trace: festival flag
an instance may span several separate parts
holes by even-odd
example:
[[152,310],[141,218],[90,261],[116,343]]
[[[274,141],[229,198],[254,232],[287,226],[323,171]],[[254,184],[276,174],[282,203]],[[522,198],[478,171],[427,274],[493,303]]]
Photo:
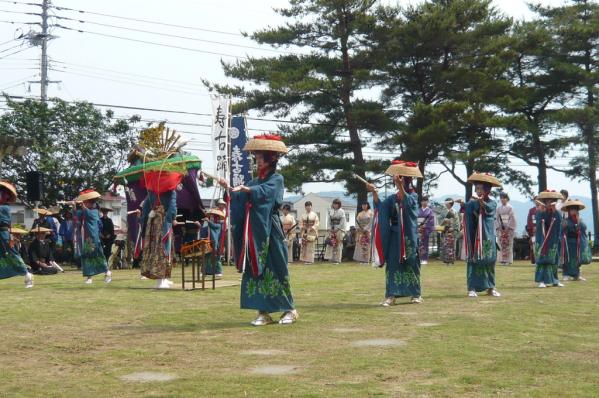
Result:
[[248,139],[247,134],[245,117],[241,116],[233,116],[231,123],[231,129],[229,130],[231,141],[231,176],[230,185],[234,187],[247,184],[251,179],[250,157],[248,153],[243,151],[243,149]]
[[228,179],[229,163],[228,157],[229,145],[229,140],[228,131],[230,99],[220,96],[211,96],[212,108],[212,127],[213,147],[214,169],[214,177],[219,178]]

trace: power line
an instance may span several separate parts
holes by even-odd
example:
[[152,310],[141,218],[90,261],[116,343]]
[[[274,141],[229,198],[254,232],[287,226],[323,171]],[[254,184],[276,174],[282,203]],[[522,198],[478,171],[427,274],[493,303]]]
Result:
[[27,15],[31,15],[38,16],[41,14],[37,13],[20,11],[16,11],[0,9],[0,12],[5,13],[14,14]]
[[83,14],[87,14],[100,16],[118,19],[145,23],[158,25],[178,28],[182,29],[214,33],[229,35],[233,36],[244,37],[243,35],[239,33],[222,31],[181,25],[143,19],[137,18],[127,17],[102,13],[83,10],[64,7],[53,6],[51,7],[57,10],[77,12]]
[[99,70],[97,71],[110,72],[116,74],[124,75],[146,79],[151,80],[162,81],[170,83],[179,84],[188,86],[193,85],[205,87],[202,84],[185,81],[169,79],[151,76],[119,71],[117,70],[99,67],[72,63],[55,60],[51,58],[51,62],[66,65],[70,67],[74,67],[82,69]]
[[0,58],[0,59],[4,59],[16,54],[23,52],[29,49],[33,48],[33,46],[29,46],[22,49],[16,51],[12,53],[5,55],[1,57]]
[[73,28],[58,24],[55,24],[51,26],[64,30],[95,35],[105,37],[117,39],[139,43],[152,45],[174,49],[177,49],[194,52],[236,58],[248,58],[244,56],[240,56],[229,54],[210,51],[187,47],[172,45],[144,40],[131,38],[115,35],[78,29]]
[[61,73],[64,73],[79,76],[95,79],[97,79],[119,83],[129,85],[152,88],[154,89],[185,94],[192,95],[208,95],[189,91],[180,90],[173,88],[164,87],[155,85],[140,83],[122,80],[83,73],[75,71],[70,71],[58,69],[51,67],[50,70]]
[[174,38],[220,45],[236,47],[264,51],[288,54],[295,54],[292,52],[282,50],[265,48],[232,43],[223,42],[212,40],[202,39],[193,37],[171,34],[135,28],[121,26],[92,21],[70,18],[69,17],[55,16],[56,19],[78,22],[84,24],[88,24],[124,30],[142,33]]
[[39,6],[37,7],[41,6],[41,5],[37,3],[23,2],[8,0],[0,0],[0,3],[6,3],[18,5],[24,5]]

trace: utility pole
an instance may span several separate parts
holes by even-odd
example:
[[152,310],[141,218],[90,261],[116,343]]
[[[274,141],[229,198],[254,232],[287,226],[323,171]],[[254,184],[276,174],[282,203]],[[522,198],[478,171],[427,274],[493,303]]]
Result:
[[42,16],[42,32],[41,55],[41,79],[40,83],[41,87],[41,101],[45,103],[47,100],[48,72],[47,46],[48,36],[48,12],[49,0],[43,0],[41,18]]
[[41,46],[41,62],[40,81],[29,81],[30,84],[40,84],[40,94],[41,102],[45,103],[48,96],[47,91],[49,83],[60,83],[60,81],[52,81],[48,79],[48,62],[47,45],[48,41],[56,38],[48,33],[48,11],[51,5],[50,0],[42,0],[41,25],[41,32],[29,32],[25,37],[30,41],[31,45],[37,46]]

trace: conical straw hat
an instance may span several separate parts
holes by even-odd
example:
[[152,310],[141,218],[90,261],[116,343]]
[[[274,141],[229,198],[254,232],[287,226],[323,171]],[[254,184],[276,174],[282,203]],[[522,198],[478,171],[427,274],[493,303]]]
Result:
[[245,151],[251,152],[262,151],[269,151],[284,154],[288,153],[288,149],[282,140],[281,136],[275,135],[261,135],[253,138],[248,141],[243,149]]
[[99,193],[92,189],[87,189],[85,190],[80,192],[79,196],[74,200],[77,202],[82,202],[99,198],[102,196]]
[[0,181],[0,187],[2,187],[6,189],[9,193],[10,194],[9,203],[11,203],[15,202],[17,198],[17,194],[15,186],[11,183],[7,181]]
[[561,209],[564,210],[573,207],[578,207],[578,210],[582,210],[585,209],[586,206],[579,200],[572,199],[568,199],[562,206]]
[[468,178],[468,182],[480,182],[487,183],[495,187],[501,187],[502,185],[500,181],[494,176],[488,173],[483,173],[475,172]]
[[542,192],[536,197],[537,200],[552,199],[556,200],[558,199],[562,201],[563,197],[561,193],[554,190],[546,190]]
[[408,162],[400,160],[394,160],[387,170],[386,169],[386,174],[392,176],[396,176],[396,175],[408,177],[419,178],[423,178],[422,174],[418,167],[418,164],[413,162]]

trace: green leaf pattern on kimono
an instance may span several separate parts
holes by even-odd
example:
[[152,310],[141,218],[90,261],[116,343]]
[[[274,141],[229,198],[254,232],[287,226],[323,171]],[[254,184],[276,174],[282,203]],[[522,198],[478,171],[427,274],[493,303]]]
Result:
[[482,248],[483,254],[483,258],[492,258],[494,253],[493,252],[493,246],[495,242],[490,240],[484,240],[483,243]]
[[274,297],[282,295],[290,296],[291,292],[289,280],[289,276],[286,276],[284,281],[282,284],[269,269],[266,269],[261,279],[249,279],[247,286],[247,294],[251,297],[257,294],[267,297]]

